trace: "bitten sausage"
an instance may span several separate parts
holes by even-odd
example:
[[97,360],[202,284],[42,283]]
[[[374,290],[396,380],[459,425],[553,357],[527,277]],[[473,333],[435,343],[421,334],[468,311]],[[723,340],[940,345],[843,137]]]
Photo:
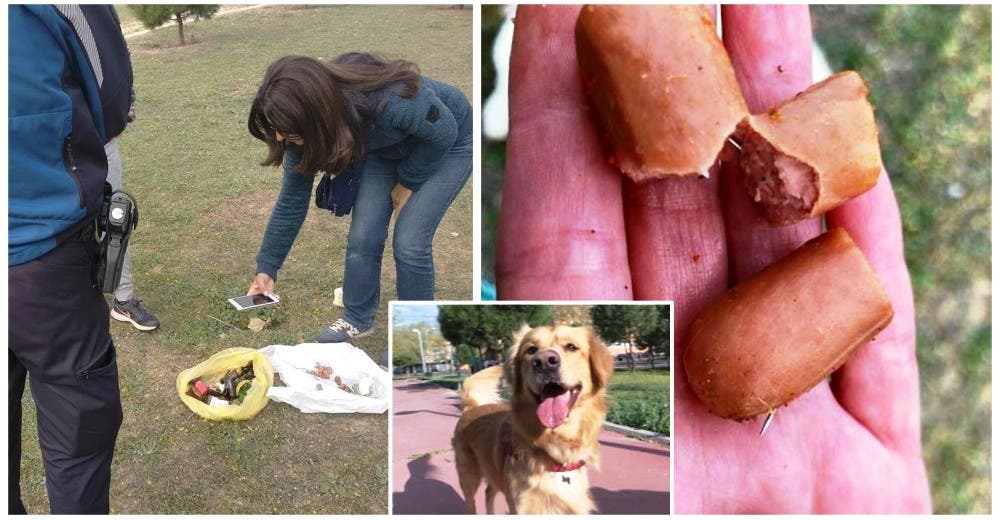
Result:
[[673,175],[700,174],[706,176],[728,137],[748,112],[728,56],[716,33],[713,21],[705,7],[696,5],[676,6],[592,5],[582,9],[576,25],[577,58],[583,79],[583,83],[611,144],[617,166],[636,181]]
[[766,113],[751,116],[739,124],[736,136],[742,147],[740,162],[746,175],[745,184],[748,193],[771,224],[780,225],[818,216],[875,186],[882,165],[878,142],[878,132],[872,107],[867,98],[868,91],[862,79],[856,72],[848,71],[834,75],[802,92],[789,101]]
[[743,420],[780,407],[813,387],[842,365],[856,348],[870,340],[892,320],[893,312],[890,301],[861,251],[843,228],[836,228],[806,243],[790,255],[740,283],[696,317],[688,329],[684,364],[690,387],[711,413],[724,418]]

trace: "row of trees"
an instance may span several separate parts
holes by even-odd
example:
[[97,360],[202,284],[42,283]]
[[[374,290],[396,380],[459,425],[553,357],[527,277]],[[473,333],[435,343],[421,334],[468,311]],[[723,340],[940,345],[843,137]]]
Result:
[[553,322],[552,306],[514,305],[443,305],[439,307],[438,329],[423,324],[393,328],[393,362],[395,366],[407,366],[420,363],[419,338],[413,329],[421,329],[426,356],[430,345],[440,345],[447,341],[455,346],[454,359],[456,366],[472,363],[475,358],[482,360],[499,360],[512,341],[512,334],[524,323],[535,326]]
[[421,330],[426,354],[434,346],[441,346],[445,341],[438,330],[425,324],[416,324],[418,325],[397,327],[392,330],[393,358],[393,366],[409,366],[421,363],[419,339],[413,329]]
[[[643,348],[650,348],[653,354],[669,355],[671,326],[669,305],[594,305],[590,312],[594,328],[607,343],[624,343]],[[634,368],[633,359],[631,355],[627,357],[630,368]],[[650,356],[650,363],[653,367],[653,356]]]
[[502,360],[502,353],[511,346],[513,333],[524,323],[534,327],[552,322],[552,307],[531,305],[449,305],[439,307],[438,319],[442,336],[454,345],[466,345],[482,360]]
[[[525,323],[531,326],[552,324],[555,312],[552,306],[540,305],[441,305],[439,311],[440,335],[456,347],[456,361],[459,365],[468,363],[474,355],[483,360],[502,360],[507,349],[512,346],[513,333]],[[653,353],[669,354],[670,344],[670,307],[665,305],[596,305],[589,308],[590,323],[606,343],[626,343],[644,348],[650,348]],[[416,340],[410,331],[409,338],[404,340],[404,345]],[[394,361],[397,344],[394,337]]]

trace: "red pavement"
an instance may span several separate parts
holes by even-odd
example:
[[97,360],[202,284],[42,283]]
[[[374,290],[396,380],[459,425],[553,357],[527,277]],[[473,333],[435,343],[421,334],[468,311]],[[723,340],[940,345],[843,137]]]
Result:
[[[465,514],[465,508],[458,483],[450,441],[454,427],[460,413],[460,402],[456,392],[435,385],[412,380],[394,381],[393,404],[393,514]],[[602,462],[600,471],[589,467],[591,490],[600,514],[665,514],[669,512],[669,450],[660,444],[635,440],[605,429],[600,438]],[[496,498],[496,513],[507,513],[506,504],[502,495]],[[482,485],[477,495],[477,513],[485,513]]]

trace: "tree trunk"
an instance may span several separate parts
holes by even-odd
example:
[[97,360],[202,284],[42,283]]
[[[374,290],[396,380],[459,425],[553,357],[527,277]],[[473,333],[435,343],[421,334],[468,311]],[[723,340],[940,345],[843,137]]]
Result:
[[179,34],[180,45],[182,46],[185,45],[183,18],[179,13],[176,17]]
[[628,338],[627,349],[627,356],[628,364],[630,371],[635,372],[634,346],[634,335],[630,334]]

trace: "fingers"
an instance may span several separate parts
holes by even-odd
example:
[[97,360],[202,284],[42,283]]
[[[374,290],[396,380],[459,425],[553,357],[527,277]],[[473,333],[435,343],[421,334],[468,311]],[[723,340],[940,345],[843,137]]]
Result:
[[249,295],[262,294],[273,297],[276,299],[280,299],[277,294],[273,292],[275,282],[270,276],[265,273],[258,273],[253,280],[246,294]]
[[[673,300],[675,304],[675,336],[681,339],[688,323],[702,308],[725,291],[727,278],[726,246],[721,204],[718,195],[718,180],[714,170],[709,179],[702,179],[695,176],[671,178],[641,183],[625,182],[625,206],[630,262],[637,300]],[[682,357],[682,350],[678,348],[674,359]]]
[[[629,259],[637,300],[673,300],[675,304],[675,336],[681,339],[689,321],[709,302],[725,291],[727,276],[727,257],[722,209],[718,195],[719,191],[718,168],[712,168],[709,179],[693,177],[675,177],[638,184],[627,180],[624,184],[626,224],[629,247]],[[706,5],[714,21],[717,10],[716,5]],[[680,360],[683,342],[678,342],[675,358]]]
[[606,151],[597,134],[580,81],[575,55],[574,28],[579,6],[534,6],[519,6],[516,17],[510,76],[510,124],[502,204],[498,226],[496,272],[500,299],[632,299],[632,290],[625,240],[620,173],[608,164]]
[[722,8],[723,30],[723,42],[728,52],[749,108],[752,113],[763,112],[790,98],[811,84],[811,63],[812,37],[808,6],[804,5],[727,5]]
[[[790,6],[739,5],[722,7],[723,39],[751,114],[763,112],[793,97],[812,83],[811,76],[812,37],[808,6]],[[730,272],[734,282],[747,277],[786,255],[820,232],[820,220],[816,219],[789,226],[770,227],[757,212],[745,190],[743,173],[735,163],[725,162],[723,166],[722,195],[725,210]]]
[[883,171],[875,188],[827,215],[829,227],[839,226],[845,228],[865,254],[877,274],[893,305],[894,317],[888,327],[871,343],[858,349],[846,365],[835,374],[833,387],[840,404],[886,444],[900,452],[920,453],[920,411],[918,371],[915,350],[915,328],[913,299],[909,275],[904,260],[901,221],[895,197],[887,174]]

